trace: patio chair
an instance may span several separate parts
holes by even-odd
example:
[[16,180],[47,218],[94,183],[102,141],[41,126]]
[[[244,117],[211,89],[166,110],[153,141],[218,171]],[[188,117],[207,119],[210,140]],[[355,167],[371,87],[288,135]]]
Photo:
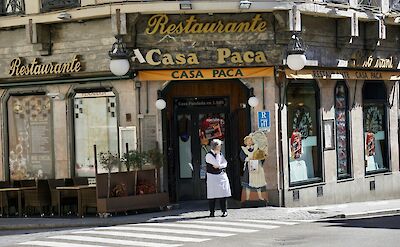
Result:
[[[9,213],[9,208],[8,197],[6,192],[0,194],[0,210],[1,218],[4,215],[8,215]],[[9,188],[10,186],[8,182],[6,181],[0,181],[0,189],[5,188]]]
[[25,213],[27,213],[28,209],[33,208],[34,213],[36,208],[39,208],[39,212],[41,216],[44,216],[44,209],[50,207],[51,203],[49,186],[48,185],[47,180],[21,180],[21,187],[36,187],[35,189],[29,190],[25,190],[23,191],[24,201],[24,205]]

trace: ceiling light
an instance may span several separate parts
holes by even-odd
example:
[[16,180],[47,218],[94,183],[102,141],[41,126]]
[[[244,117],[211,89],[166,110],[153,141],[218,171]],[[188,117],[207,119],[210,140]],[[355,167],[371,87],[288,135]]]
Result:
[[247,0],[241,0],[239,4],[239,8],[242,9],[249,9],[252,3],[253,2],[251,2]]

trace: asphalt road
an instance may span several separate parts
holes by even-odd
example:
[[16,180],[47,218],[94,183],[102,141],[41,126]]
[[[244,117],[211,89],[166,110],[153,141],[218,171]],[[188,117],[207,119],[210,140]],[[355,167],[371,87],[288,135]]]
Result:
[[392,215],[379,217],[311,222],[253,220],[237,219],[230,217],[201,218],[182,221],[169,221],[163,222],[122,225],[109,227],[54,230],[6,231],[0,233],[0,246],[29,246],[74,247],[128,246],[169,247],[177,246],[192,247],[204,247],[243,246],[247,247],[254,246],[305,246],[310,247],[332,246],[336,247],[343,246],[360,246],[364,247],[393,246],[399,246],[400,238],[400,215]]

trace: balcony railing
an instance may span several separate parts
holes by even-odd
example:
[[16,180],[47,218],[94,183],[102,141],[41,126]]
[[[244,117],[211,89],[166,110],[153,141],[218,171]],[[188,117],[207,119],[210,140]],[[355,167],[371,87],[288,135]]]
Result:
[[41,0],[41,12],[48,12],[58,10],[73,8],[80,7],[81,5],[80,0]]
[[390,10],[393,11],[400,12],[400,0],[391,0],[390,3]]
[[358,4],[362,9],[367,10],[374,12],[381,12],[381,0],[358,0]]
[[25,12],[25,7],[24,0],[0,0],[0,15],[13,15],[24,14]]

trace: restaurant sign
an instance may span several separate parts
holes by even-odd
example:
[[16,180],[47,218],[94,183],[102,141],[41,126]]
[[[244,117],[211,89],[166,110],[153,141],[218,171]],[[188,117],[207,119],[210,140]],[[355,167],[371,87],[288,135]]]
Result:
[[31,63],[27,64],[20,58],[16,58],[11,61],[10,65],[9,72],[8,72],[10,76],[32,76],[41,75],[58,74],[62,74],[79,72],[83,69],[78,55],[74,55],[70,61],[62,63],[58,63],[52,62],[44,64],[41,64],[38,58],[34,58]]
[[340,79],[357,80],[400,80],[400,72],[382,71],[360,70],[338,70],[322,69],[306,70],[308,69],[299,71],[286,70],[286,77],[290,79],[328,79],[336,80]]
[[163,80],[192,80],[215,79],[222,79],[243,78],[273,76],[274,72],[273,68],[269,67],[259,67],[255,68],[226,68],[204,69],[192,69],[170,70],[149,70],[139,71],[138,77],[140,81]]

